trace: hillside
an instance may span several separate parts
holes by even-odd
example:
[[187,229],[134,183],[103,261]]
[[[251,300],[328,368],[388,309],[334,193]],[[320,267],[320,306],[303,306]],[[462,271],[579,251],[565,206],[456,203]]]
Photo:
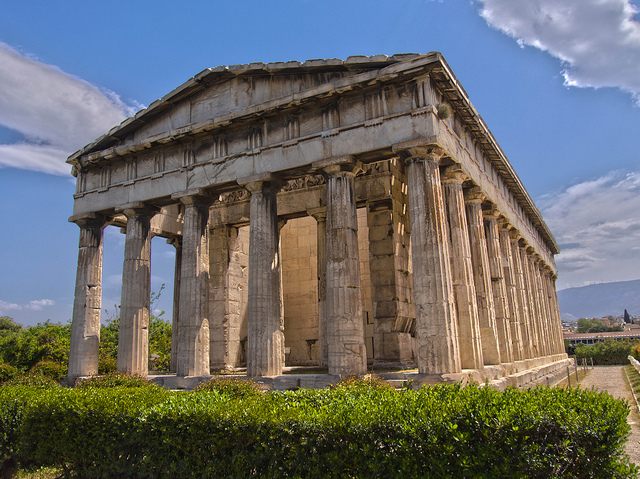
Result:
[[630,315],[640,315],[640,279],[631,281],[604,283],[566,289],[558,291],[558,298],[561,312],[563,319],[587,317],[601,317],[609,315],[621,316],[626,308]]

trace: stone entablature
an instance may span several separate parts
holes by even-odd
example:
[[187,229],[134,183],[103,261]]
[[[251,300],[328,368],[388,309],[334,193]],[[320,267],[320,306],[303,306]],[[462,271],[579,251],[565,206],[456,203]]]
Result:
[[[502,213],[545,258],[545,262],[555,269],[552,256],[559,251],[539,212],[488,129],[471,104],[440,54],[428,54],[401,61],[394,57],[356,58],[348,62],[316,61],[302,67],[296,76],[294,62],[273,66],[260,64],[207,70],[70,157],[79,185],[75,196],[74,215],[114,209],[124,204],[149,201],[161,203],[180,191],[198,188],[211,188],[222,193],[237,183],[237,179],[267,172],[278,172],[285,178],[313,172],[313,163],[328,158],[350,155],[364,164],[395,156],[400,149],[411,144],[436,144],[463,166],[472,181],[494,200]],[[224,78],[246,79],[243,87],[266,91],[247,98],[232,111],[210,110],[213,117],[205,120],[200,114],[181,113],[204,101],[206,90],[214,97],[225,95],[215,88],[231,88]],[[310,87],[305,81],[313,70],[315,79],[330,78],[330,83]],[[298,138],[288,139],[292,112],[296,112]],[[452,115],[444,119],[438,119],[438,105],[448,104]],[[273,92],[290,94],[259,102]],[[336,79],[328,74],[337,68]]]
[[[246,364],[249,377],[279,375],[288,357],[328,367],[330,375],[364,374],[368,361],[381,366],[417,364],[421,374],[449,374],[507,364],[528,364],[537,357],[555,361],[563,355],[555,283],[556,242],[507,159],[440,54],[383,56],[223,67],[206,70],[69,158],[78,179],[72,219],[82,228],[74,313],[70,376],[90,374],[97,368],[96,329],[99,325],[102,227],[119,225],[127,235],[123,276],[120,369],[146,374],[150,237],[165,236],[176,248],[173,363],[180,376],[207,375],[211,366],[225,368]],[[305,243],[316,252],[317,267],[310,268],[310,259],[281,253],[281,235],[296,235],[296,219],[314,218],[316,238],[305,224]],[[291,327],[301,303],[317,297],[317,318],[307,316],[287,340],[285,317]],[[295,282],[300,275],[309,291],[283,292],[283,285]],[[291,258],[283,281],[282,260]],[[317,272],[317,283],[307,277],[311,268]],[[296,302],[285,314],[286,300]]]

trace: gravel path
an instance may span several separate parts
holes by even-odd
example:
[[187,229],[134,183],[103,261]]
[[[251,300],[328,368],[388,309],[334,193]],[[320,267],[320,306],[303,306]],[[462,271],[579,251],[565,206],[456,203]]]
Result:
[[640,416],[634,400],[622,366],[596,366],[594,369],[590,370],[588,374],[580,383],[580,387],[584,389],[589,389],[593,387],[607,392],[613,396],[627,400],[631,409],[631,413],[628,417],[628,421],[631,426],[631,434],[626,444],[626,451],[630,458],[631,462],[640,465]]

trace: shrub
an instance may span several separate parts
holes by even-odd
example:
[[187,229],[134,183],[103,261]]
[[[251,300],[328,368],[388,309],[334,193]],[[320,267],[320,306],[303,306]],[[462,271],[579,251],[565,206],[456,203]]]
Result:
[[67,365],[58,363],[51,360],[43,360],[38,363],[29,370],[29,374],[39,374],[50,378],[56,381],[59,381],[67,375]]
[[170,393],[158,388],[99,388],[40,390],[22,411],[18,457],[28,457],[35,466],[54,465],[82,477],[362,477],[631,477],[635,470],[623,457],[623,443],[630,429],[625,419],[629,412],[628,403],[594,391],[539,388],[523,391],[511,389],[501,392],[488,387],[448,385],[399,392],[379,383],[352,379],[331,389],[254,393],[241,397],[234,395],[248,386],[233,382],[196,393]]
[[576,358],[580,363],[583,358],[592,358],[595,365],[624,365],[628,364],[628,357],[632,352],[632,348],[637,342],[630,340],[618,340],[609,338],[604,341],[598,342],[591,346],[580,344],[575,349]]
[[194,392],[208,392],[215,391],[223,395],[236,399],[245,398],[262,394],[262,389],[253,381],[241,378],[235,378],[222,376],[218,376],[208,381],[200,383],[194,390]]
[[104,359],[100,359],[98,367],[98,375],[104,375],[118,371],[117,370],[117,359],[112,357],[107,357]]
[[12,379],[20,373],[14,366],[4,363],[0,363],[0,385],[7,381]]
[[25,386],[40,389],[47,389],[60,387],[59,381],[52,379],[53,378],[37,373],[30,373],[18,375],[3,385],[11,387],[16,386]]
[[76,384],[76,388],[84,389],[93,388],[116,388],[120,387],[131,388],[143,388],[162,389],[158,385],[148,380],[146,377],[118,371],[114,371],[103,375],[80,379]]

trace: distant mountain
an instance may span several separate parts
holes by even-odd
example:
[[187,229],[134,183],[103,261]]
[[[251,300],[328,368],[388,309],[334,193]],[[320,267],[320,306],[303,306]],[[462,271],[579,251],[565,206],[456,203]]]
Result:
[[564,319],[588,317],[600,318],[608,315],[621,316],[626,308],[630,315],[636,316],[640,315],[640,279],[631,281],[617,282],[595,284],[581,287],[570,288],[558,291],[558,298],[561,314]]

